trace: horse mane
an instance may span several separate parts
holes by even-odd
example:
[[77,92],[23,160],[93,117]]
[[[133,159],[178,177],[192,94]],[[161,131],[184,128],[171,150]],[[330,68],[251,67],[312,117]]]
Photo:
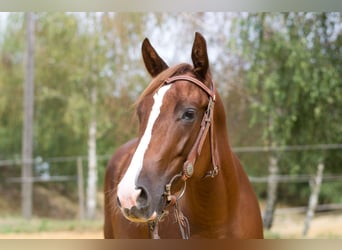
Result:
[[163,85],[165,80],[171,77],[184,74],[188,72],[193,72],[193,67],[189,64],[185,63],[181,63],[181,64],[176,65],[165,70],[155,77],[145,90],[144,90],[140,96],[137,100],[134,106],[138,106],[145,97],[153,93],[162,85]]

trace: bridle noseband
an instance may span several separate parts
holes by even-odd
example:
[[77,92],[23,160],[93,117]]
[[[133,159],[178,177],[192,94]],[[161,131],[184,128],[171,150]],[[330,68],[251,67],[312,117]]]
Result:
[[[183,166],[182,172],[174,176],[166,186],[164,196],[165,196],[169,206],[174,205],[174,214],[179,226],[183,239],[188,239],[190,236],[190,232],[189,223],[187,219],[180,210],[177,202],[184,194],[186,187],[186,180],[192,177],[195,169],[194,169],[197,158],[201,154],[203,145],[209,131],[210,131],[210,138],[211,158],[213,169],[207,172],[203,178],[210,177],[215,177],[218,173],[219,169],[218,164],[218,154],[215,147],[213,130],[214,124],[213,114],[214,112],[214,106],[216,99],[215,91],[216,91],[214,83],[211,80],[211,88],[209,88],[201,81],[193,77],[186,75],[182,75],[178,76],[174,76],[165,80],[161,86],[171,84],[177,81],[186,81],[196,85],[204,91],[208,95],[209,101],[207,108],[203,116],[200,127],[200,130],[194,144],[191,149]],[[158,230],[158,224],[164,216],[169,213],[165,210],[160,217],[155,221],[148,223],[152,239],[159,239]],[[174,181],[179,178],[183,179],[184,184],[183,188],[178,196],[171,194],[171,187]]]

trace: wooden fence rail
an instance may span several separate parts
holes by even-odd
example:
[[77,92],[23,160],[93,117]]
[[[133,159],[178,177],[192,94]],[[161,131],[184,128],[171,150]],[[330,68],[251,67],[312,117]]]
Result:
[[[334,210],[342,209],[342,204],[317,204],[320,189],[317,185],[317,174],[305,175],[280,175],[277,170],[272,172],[270,167],[278,165],[276,159],[273,161],[270,160],[269,173],[270,171],[270,176],[249,176],[250,181],[255,184],[266,183],[268,191],[268,196],[274,198],[272,202],[268,201],[269,206],[264,212],[270,211],[272,214],[296,213],[307,212],[307,217],[302,235],[305,236],[309,229],[309,225],[315,211]],[[79,213],[80,220],[84,218],[85,210],[84,206],[85,204],[83,188],[85,184],[83,180],[83,171],[82,162],[87,160],[87,156],[70,156],[66,157],[57,157],[45,158],[43,162],[52,163],[75,162],[75,166],[77,166],[77,176],[45,176],[28,178],[15,177],[7,178],[7,183],[43,182],[50,182],[77,181],[78,185]],[[285,208],[281,208],[275,209],[276,198],[277,194],[276,187],[279,183],[306,183],[311,184],[311,194],[310,199],[308,196],[308,206],[303,207]],[[338,149],[342,149],[342,144],[320,144],[316,145],[299,145],[285,146],[263,147],[237,147],[233,148],[233,152],[242,153],[271,152],[284,151],[336,150]],[[15,165],[20,166],[25,163],[36,163],[35,159],[16,159],[12,160],[0,160],[0,167]],[[333,174],[324,175],[322,170],[319,185],[324,185],[325,182],[332,182],[342,180],[342,174],[332,175]],[[99,160],[106,160],[110,159],[111,155],[100,155],[96,158]],[[269,220],[270,222],[269,229],[272,225],[272,217]],[[275,193],[270,192],[269,191],[274,189]]]
[[84,188],[84,183],[82,157],[80,157],[76,158],[77,175],[75,176],[41,176],[37,176],[28,178],[16,177],[8,177],[6,180],[7,183],[20,183],[20,184],[29,182],[33,183],[54,182],[60,182],[77,181],[78,196],[79,210],[79,216],[78,214],[79,219],[83,220],[85,217],[85,209]]
[[9,183],[16,183],[31,182],[35,183],[36,182],[63,182],[68,181],[77,180],[77,176],[51,176],[43,177],[45,176],[41,176],[37,177],[24,178],[20,177],[10,177],[5,180]]
[[[275,178],[279,183],[303,183],[308,182],[314,178],[315,178],[315,175],[276,175]],[[249,176],[250,181],[253,183],[267,183],[269,177],[267,176],[256,177],[254,176]],[[324,175],[323,177],[323,181],[335,181],[342,180],[342,175]]]
[[[269,176],[265,176],[259,177],[250,176],[249,178],[252,183],[267,183],[267,195],[266,206],[263,215],[264,229],[271,229],[273,220],[273,215],[281,213],[293,213],[306,212],[302,234],[303,238],[307,236],[310,226],[311,221],[317,211],[336,210],[342,209],[342,204],[318,204],[320,189],[323,182],[331,181],[337,181],[342,180],[342,175],[323,175],[324,168],[324,164],[320,162],[317,167],[317,171],[316,175],[278,175],[276,170],[275,172],[272,167],[277,167],[276,160],[273,159],[273,161],[270,161],[269,172]],[[278,183],[308,183],[311,189],[311,193],[308,202],[308,206],[282,209],[276,211],[277,187]]]

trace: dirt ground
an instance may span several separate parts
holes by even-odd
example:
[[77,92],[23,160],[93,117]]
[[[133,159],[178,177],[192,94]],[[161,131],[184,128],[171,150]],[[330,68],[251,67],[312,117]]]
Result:
[[[335,239],[337,238],[342,239],[342,210],[335,212],[317,214],[312,221],[309,232],[306,238],[313,239],[311,238],[326,239]],[[267,238],[279,238],[284,239],[303,238],[302,234],[305,216],[304,214],[277,214],[274,220],[272,230],[265,233]],[[0,239],[103,239],[103,234],[101,230],[88,232],[84,231],[80,232],[74,231],[50,232],[28,233],[20,233],[0,234]]]
[[[311,222],[309,230],[306,238],[331,239],[337,238],[342,239],[342,211],[320,213],[315,215]],[[273,234],[277,235],[281,238],[303,238],[302,234],[304,226],[305,214],[278,214],[275,218],[273,226],[270,232]]]
[[63,232],[49,232],[29,233],[23,233],[13,234],[15,233],[7,234],[0,234],[0,239],[103,239],[103,232],[99,231],[100,232],[79,232],[69,231],[65,231]]

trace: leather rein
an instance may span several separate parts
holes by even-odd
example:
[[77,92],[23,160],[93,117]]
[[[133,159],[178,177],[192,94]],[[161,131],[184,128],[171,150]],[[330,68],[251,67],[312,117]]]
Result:
[[[213,122],[214,105],[216,100],[215,92],[216,90],[213,82],[211,82],[211,88],[208,88],[204,83],[193,77],[185,75],[178,76],[174,76],[165,80],[163,85],[171,84],[177,81],[186,81],[196,85],[204,91],[208,95],[209,101],[207,108],[203,116],[200,127],[200,130],[194,144],[193,145],[182,168],[182,172],[174,176],[165,187],[164,195],[168,203],[167,206],[174,206],[174,216],[178,224],[183,239],[190,239],[190,229],[188,220],[181,211],[178,205],[178,200],[184,195],[186,188],[186,181],[193,176],[196,161],[198,157],[201,154],[204,142],[207,136],[208,132],[210,132],[210,137],[211,159],[213,169],[207,172],[203,178],[210,177],[214,177],[219,173],[218,160],[218,154],[215,147],[214,139]],[[156,239],[160,239],[158,232],[158,223],[169,213],[165,209],[162,214],[154,221],[148,223],[151,238]],[[171,187],[173,182],[180,177],[184,184],[183,188],[178,196],[171,194]]]

